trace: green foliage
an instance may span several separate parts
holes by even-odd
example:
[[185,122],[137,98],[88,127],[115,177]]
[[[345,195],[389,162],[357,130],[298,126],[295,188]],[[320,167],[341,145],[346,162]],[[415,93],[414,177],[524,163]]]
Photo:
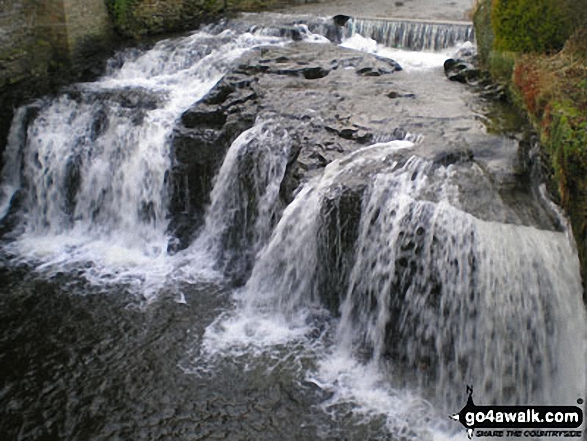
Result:
[[274,5],[275,1],[273,0],[234,0],[230,3],[232,3],[234,8],[245,11],[249,11],[253,12],[260,11],[267,9]]
[[144,36],[195,28],[199,24],[236,11],[259,11],[267,9],[276,4],[276,0],[160,0],[156,2],[150,2],[146,0],[105,0],[116,29],[122,35],[134,38],[140,38]]
[[491,21],[492,0],[478,0],[473,16],[473,20],[475,28],[475,36],[480,60],[482,65],[486,65],[489,61],[490,55],[493,49],[494,40],[494,36]]
[[510,82],[513,74],[516,60],[514,52],[505,52],[491,51],[487,63],[491,76],[495,81],[506,84]]
[[569,217],[578,247],[585,287],[587,292],[587,75],[587,0],[477,0],[477,6],[474,16],[478,49],[482,66],[490,70],[492,77],[508,86],[509,97],[518,108],[526,113],[539,133],[547,172],[547,185],[552,194],[561,205]]
[[106,4],[109,11],[112,17],[115,26],[118,30],[123,32],[127,31],[130,26],[131,16],[133,8],[137,2],[137,0],[106,0]]
[[499,50],[529,53],[534,52],[544,53],[561,49],[567,39],[573,31],[575,22],[571,0],[494,0],[492,5],[491,18],[492,27],[495,35],[494,49]]
[[554,156],[554,164],[555,170],[561,179],[567,182],[572,181],[574,177],[584,177],[587,172],[587,121],[580,117],[581,113],[570,101],[553,102],[552,121],[550,128],[550,150],[557,152]]

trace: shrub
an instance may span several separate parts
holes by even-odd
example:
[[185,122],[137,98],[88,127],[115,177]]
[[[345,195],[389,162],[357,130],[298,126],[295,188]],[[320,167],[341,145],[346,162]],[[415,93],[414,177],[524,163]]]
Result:
[[131,11],[132,7],[136,0],[107,0],[107,5],[109,10],[116,22],[125,21]]
[[529,53],[530,52],[538,52],[542,53],[560,50],[574,29],[575,23],[574,10],[575,0],[494,0],[492,5],[491,18],[492,25],[495,36],[494,49],[499,50]]
[[481,63],[485,66],[488,61],[492,50],[493,50],[494,38],[491,22],[491,14],[492,4],[491,0],[478,0],[475,10],[473,14],[473,18],[475,29],[475,39],[476,37],[478,51]]
[[507,52],[491,51],[487,63],[491,77],[496,81],[507,85],[511,80],[514,70],[516,62],[516,55],[512,52]]

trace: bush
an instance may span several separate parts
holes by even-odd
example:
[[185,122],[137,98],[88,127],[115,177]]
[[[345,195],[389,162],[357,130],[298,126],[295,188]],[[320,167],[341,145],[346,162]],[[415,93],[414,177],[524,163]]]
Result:
[[486,65],[489,59],[491,51],[493,50],[494,38],[491,22],[492,0],[478,0],[475,10],[473,14],[473,18],[475,29],[475,37],[477,42],[477,46],[480,59],[482,65]]
[[560,50],[576,26],[575,9],[582,7],[574,0],[494,0],[491,13],[491,21],[495,36],[494,49],[499,50],[529,53],[534,52],[545,53]]
[[486,63],[492,78],[496,81],[503,84],[507,84],[511,81],[512,75],[514,72],[516,61],[516,54],[512,52],[507,52],[491,51],[488,58],[487,63]]

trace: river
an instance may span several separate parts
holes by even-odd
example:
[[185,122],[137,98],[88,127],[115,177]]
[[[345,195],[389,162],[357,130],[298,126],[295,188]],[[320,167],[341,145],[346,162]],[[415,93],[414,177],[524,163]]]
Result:
[[452,47],[424,44],[459,30],[426,24],[397,29],[421,50],[388,48],[353,32],[358,22],[339,29],[328,19],[270,14],[249,16],[156,44],[151,50],[128,49],[114,56],[105,75],[95,82],[74,85],[16,111],[2,170],[3,211],[0,277],[0,432],[2,439],[265,440],[424,440],[467,439],[463,427],[447,418],[466,404],[466,386],[472,384],[478,404],[573,404],[585,394],[585,316],[578,259],[564,218],[548,199],[540,182],[539,159],[525,130],[503,104],[484,99],[471,87],[447,80],[441,67],[447,57],[473,50],[461,37],[445,39]]

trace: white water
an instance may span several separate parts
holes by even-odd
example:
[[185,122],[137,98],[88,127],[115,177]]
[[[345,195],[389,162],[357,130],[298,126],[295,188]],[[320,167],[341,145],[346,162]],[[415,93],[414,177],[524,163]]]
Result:
[[[228,70],[232,62],[248,50],[261,45],[283,45],[285,39],[267,36],[262,28],[255,33],[237,35],[228,30],[216,36],[202,32],[174,41],[164,41],[137,57],[129,56],[120,68],[111,68],[109,74],[97,82],[79,85],[77,97],[63,95],[51,102],[42,104],[39,115],[22,134],[25,110],[21,109],[16,116],[5,156],[6,166],[3,173],[3,215],[7,212],[10,199],[16,188],[25,187],[24,217],[20,235],[10,246],[10,251],[23,261],[35,262],[41,270],[60,271],[80,267],[91,261],[92,267],[83,273],[93,283],[113,282],[135,285],[147,299],[153,297],[178,268],[185,270],[186,259],[192,260],[193,271],[205,278],[214,276],[209,259],[202,251],[191,251],[189,258],[168,257],[166,173],[170,166],[170,135],[176,121],[187,108],[202,98]],[[127,94],[137,93],[157,103],[152,107],[140,109],[126,108],[113,98],[118,93]]]
[[373,39],[384,46],[415,51],[430,50],[439,51],[456,46],[460,43],[474,40],[474,31],[472,23],[440,23],[404,20],[382,20],[353,18],[347,24],[347,36],[351,37],[357,34]]
[[7,145],[4,154],[4,162],[11,165],[4,167],[1,174],[2,184],[0,188],[0,219],[4,218],[7,214],[14,195],[21,185],[21,180],[20,171],[18,166],[22,161],[21,145],[25,142],[25,123],[29,109],[26,105],[17,110],[13,120],[7,141]]
[[[401,167],[392,159],[395,151],[418,148],[411,143],[398,141],[364,148],[345,159],[328,164],[322,176],[306,184],[285,211],[267,246],[260,254],[247,285],[236,295],[236,310],[220,317],[206,331],[203,348],[207,361],[222,354],[269,353],[279,360],[281,347],[306,347],[301,352],[318,360],[315,369],[306,371],[306,378],[334,396],[322,405],[326,412],[334,412],[344,404],[352,404],[355,415],[385,415],[389,432],[397,436],[412,430],[410,437],[420,439],[459,439],[465,436],[459,432],[455,435],[442,419],[451,411],[461,409],[465,384],[475,384],[476,394],[485,403],[569,403],[569,397],[580,396],[584,390],[585,318],[577,258],[564,233],[482,221],[458,209],[459,195],[452,168],[434,167],[430,162],[413,157]],[[326,199],[339,196],[341,188],[362,172],[375,174],[364,198],[358,237],[347,291],[341,294],[340,316],[317,342],[314,316],[322,314],[318,278],[325,265],[318,259],[321,233],[327,226],[321,212]]]
[[211,203],[206,216],[204,228],[199,238],[192,244],[191,249],[206,249],[218,258],[230,259],[225,254],[233,254],[233,258],[242,258],[244,254],[250,254],[254,257],[259,250],[266,242],[283,208],[279,198],[279,190],[284,177],[292,143],[287,131],[272,121],[258,121],[254,127],[241,134],[233,143],[227,153],[222,166],[218,173],[211,196]]
[[[391,434],[420,440],[448,438],[442,422],[464,394],[465,384],[474,384],[482,401],[565,404],[584,392],[585,314],[581,301],[577,257],[562,233],[481,221],[460,210],[458,189],[451,178],[454,172],[414,157],[404,164],[394,155],[417,151],[419,146],[405,140],[369,146],[327,166],[323,174],[305,185],[282,214],[277,195],[292,142],[275,121],[260,122],[234,142],[217,177],[203,234],[187,251],[167,256],[165,172],[169,169],[168,138],[174,122],[184,110],[207,93],[241,53],[260,44],[284,44],[282,39],[249,33],[237,36],[228,31],[217,37],[199,33],[173,44],[165,42],[136,58],[130,58],[98,83],[84,85],[81,100],[64,97],[44,106],[25,136],[19,131],[25,114],[18,112],[6,157],[8,165],[3,172],[5,201],[25,182],[26,197],[23,230],[10,247],[19,258],[52,272],[74,270],[93,262],[83,275],[96,285],[108,282],[129,284],[151,300],[170,278],[196,282],[220,276],[213,268],[215,254],[224,252],[227,235],[245,243],[252,255],[259,253],[248,284],[234,294],[235,309],[222,313],[208,328],[202,342],[201,361],[211,368],[215,357],[270,356],[277,362],[284,359],[310,357],[314,363],[310,370],[300,361],[301,376],[334,395],[321,408],[334,416],[343,405],[350,404],[354,413],[366,417],[383,415]],[[318,277],[326,262],[320,261],[319,245],[325,227],[324,200],[338,198],[344,187],[368,176],[369,185],[365,190],[356,246],[346,291],[337,293],[341,306],[336,318],[323,308]],[[387,49],[355,34],[344,46],[396,59],[409,71],[439,67],[447,55]],[[138,125],[136,110],[126,110],[114,100],[91,99],[92,94],[131,88],[153,93],[163,102],[154,109],[146,109]],[[78,188],[68,194],[67,185],[76,166],[82,179]],[[259,166],[241,172],[238,165],[245,157]],[[420,251],[417,260],[410,253],[410,237]],[[399,268],[413,263],[417,278]],[[109,122],[100,128],[98,115]],[[251,179],[245,186],[243,172]],[[392,364],[393,355],[403,362]],[[249,196],[257,201],[249,207]],[[221,44],[202,47],[214,41]]]
[[472,47],[472,42],[464,42],[454,47],[445,48],[444,50],[435,52],[427,52],[389,47],[378,43],[374,39],[363,36],[359,34],[353,34],[340,45],[346,48],[368,53],[374,54],[381,57],[392,59],[399,63],[406,72],[410,72],[424,70],[441,67],[446,59],[454,57],[458,51]]

